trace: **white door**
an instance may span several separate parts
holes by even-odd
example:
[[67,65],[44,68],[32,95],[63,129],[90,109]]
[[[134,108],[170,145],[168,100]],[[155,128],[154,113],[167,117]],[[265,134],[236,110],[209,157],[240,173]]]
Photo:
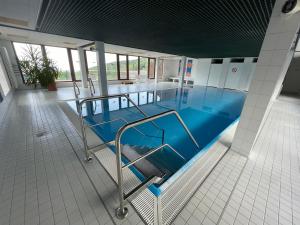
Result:
[[221,64],[211,64],[211,65],[208,81],[207,86],[208,84],[208,86],[219,87],[220,79],[221,78],[223,65]]

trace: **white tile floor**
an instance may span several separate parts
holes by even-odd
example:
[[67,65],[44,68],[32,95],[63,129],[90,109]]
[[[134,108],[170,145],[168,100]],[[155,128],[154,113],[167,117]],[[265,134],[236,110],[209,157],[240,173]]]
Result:
[[[83,157],[80,139],[70,123],[53,100],[68,96],[40,91],[18,91],[8,108],[8,112],[0,125],[0,225],[69,224],[143,224],[132,208],[128,218],[122,222],[116,219],[113,212],[116,202],[115,190],[110,190],[114,184],[103,168],[97,163],[86,164],[81,160]],[[230,151],[220,162],[175,220],[174,224],[284,224],[300,224],[300,100],[281,96],[274,104],[260,135],[248,159]]]

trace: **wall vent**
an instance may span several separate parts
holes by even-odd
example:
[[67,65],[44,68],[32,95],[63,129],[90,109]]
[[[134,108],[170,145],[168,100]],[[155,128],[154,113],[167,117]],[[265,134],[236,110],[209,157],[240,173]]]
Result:
[[223,59],[212,59],[212,62],[210,63],[215,64],[222,64],[223,63]]
[[229,61],[232,63],[243,63],[244,62],[244,58],[233,58]]

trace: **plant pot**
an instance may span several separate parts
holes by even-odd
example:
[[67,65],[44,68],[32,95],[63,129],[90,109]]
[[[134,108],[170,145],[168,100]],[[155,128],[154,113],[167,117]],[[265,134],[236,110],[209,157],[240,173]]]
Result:
[[56,83],[54,82],[48,85],[48,91],[57,91]]

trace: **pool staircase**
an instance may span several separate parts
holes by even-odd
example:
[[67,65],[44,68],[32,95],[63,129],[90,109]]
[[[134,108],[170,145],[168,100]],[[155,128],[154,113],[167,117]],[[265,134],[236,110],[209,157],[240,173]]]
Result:
[[[94,96],[78,100],[78,107],[77,107],[81,123],[81,133],[87,161],[91,160],[93,154],[109,146],[113,146],[116,155],[118,190],[120,206],[117,208],[116,213],[117,218],[122,219],[126,217],[128,213],[128,210],[125,206],[125,201],[133,199],[147,187],[152,184],[159,184],[173,173],[169,170],[152,163],[148,158],[157,152],[166,149],[168,149],[183,160],[185,160],[185,158],[169,144],[165,143],[164,133],[164,129],[160,128],[154,121],[160,118],[171,115],[175,115],[176,118],[197,148],[199,148],[199,145],[178,113],[174,110],[170,110],[151,116],[149,116],[142,110],[135,103],[127,94],[117,94],[119,95],[99,96]],[[83,104],[90,102],[108,99],[110,98],[126,98],[144,117],[144,118],[131,122],[127,122],[116,132],[115,140],[92,146],[88,145],[87,136],[87,130],[91,131],[91,126],[100,125],[96,124],[91,125],[86,123],[82,112]],[[126,131],[130,129],[134,129],[140,132],[136,127],[146,123],[151,123],[156,127],[162,131],[161,144],[155,148],[143,145],[127,145],[121,143],[121,138]],[[124,192],[123,171],[133,166],[146,177],[142,182],[127,193]],[[74,86],[74,91],[76,91],[76,86]],[[107,123],[111,121],[101,122],[103,123]],[[124,162],[124,158],[126,158],[126,162]]]

